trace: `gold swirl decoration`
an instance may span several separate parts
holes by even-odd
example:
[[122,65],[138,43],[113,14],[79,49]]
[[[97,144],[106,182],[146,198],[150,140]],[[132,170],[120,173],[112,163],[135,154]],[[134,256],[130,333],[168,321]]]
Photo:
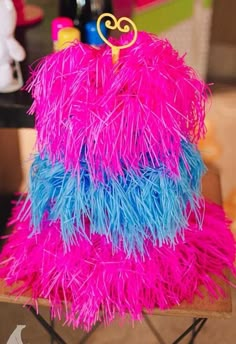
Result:
[[[122,17],[117,20],[117,18],[113,15],[109,13],[102,13],[104,14],[100,15],[97,21],[97,29],[98,33],[101,38],[107,45],[111,47],[112,51],[112,57],[113,63],[117,62],[119,58],[119,53],[121,49],[125,49],[133,45],[135,42],[137,38],[137,28],[133,21],[130,19],[126,17]],[[120,46],[113,45],[103,34],[101,30],[101,21],[105,18],[111,18],[107,20],[106,19],[105,24],[106,28],[110,30],[116,30],[116,28],[119,32],[126,33],[133,31],[134,34],[132,40],[128,43],[126,45]],[[126,23],[125,26],[121,24]]]

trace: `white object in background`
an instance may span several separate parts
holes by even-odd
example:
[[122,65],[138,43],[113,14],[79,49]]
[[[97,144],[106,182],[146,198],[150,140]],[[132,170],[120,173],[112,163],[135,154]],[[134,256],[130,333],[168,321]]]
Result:
[[[20,69],[19,62],[24,60],[25,56],[25,51],[19,43],[14,37],[14,33],[16,25],[16,12],[12,0],[0,0],[0,61],[0,92],[3,93],[13,92],[21,88],[23,84],[23,81]],[[14,74],[16,74],[18,78],[14,78]]]
[[22,340],[21,335],[22,330],[27,326],[24,325],[17,325],[16,329],[14,331],[11,335],[6,344],[23,344]]
[[159,36],[163,38],[167,38],[173,45],[176,50],[182,55],[187,54],[185,59],[186,63],[193,67],[204,80],[207,76],[208,64],[208,57],[210,44],[211,22],[212,15],[213,11],[213,6],[206,7],[203,2],[203,0],[193,0],[193,14],[192,16],[161,33]]

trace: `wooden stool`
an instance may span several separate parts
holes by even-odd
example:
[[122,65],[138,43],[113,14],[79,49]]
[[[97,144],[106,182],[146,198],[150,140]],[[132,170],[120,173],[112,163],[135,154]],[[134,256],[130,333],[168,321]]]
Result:
[[[222,281],[218,283],[225,292],[226,297],[215,300],[210,299],[206,291],[203,290],[204,297],[202,298],[196,296],[193,303],[191,304],[184,302],[179,306],[177,306],[169,310],[163,311],[156,309],[152,315],[158,315],[188,317],[194,318],[193,324],[181,335],[172,343],[174,344],[178,343],[187,335],[192,331],[192,337],[189,343],[194,343],[194,340],[204,325],[208,318],[229,318],[232,313],[232,303],[230,286]],[[208,172],[203,179],[203,192],[204,196],[218,204],[222,203],[221,195],[220,178],[217,170],[211,167],[210,167]],[[19,304],[27,304],[30,300],[30,293],[20,297],[17,299],[11,295],[11,288],[6,287],[4,282],[0,280],[0,302],[14,303]],[[67,344],[56,332],[53,327],[53,321],[50,326],[36,311],[32,306],[28,306],[32,313],[47,331],[51,336],[51,338],[60,344]],[[155,336],[159,339],[159,335],[156,331],[150,320],[144,312],[144,319],[148,326]],[[80,342],[81,344],[85,342],[99,325],[98,323],[90,333],[86,334]],[[49,306],[48,301],[44,299],[39,299],[38,302],[39,306]]]

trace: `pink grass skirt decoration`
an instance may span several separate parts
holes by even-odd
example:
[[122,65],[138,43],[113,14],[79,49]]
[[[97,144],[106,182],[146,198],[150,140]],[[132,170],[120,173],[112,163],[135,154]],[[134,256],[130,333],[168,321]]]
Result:
[[19,296],[28,291],[32,292],[32,303],[37,305],[37,298],[47,298],[50,304],[52,317],[64,318],[67,324],[89,330],[98,320],[108,324],[117,316],[124,317],[128,314],[132,319],[140,320],[144,309],[151,312],[156,306],[163,310],[179,304],[184,300],[192,302],[195,295],[202,296],[203,286],[212,298],[224,297],[224,292],[216,283],[214,277],[228,281],[227,276],[224,272],[228,269],[234,272],[235,247],[233,238],[223,211],[219,206],[206,202],[205,217],[201,232],[192,218],[190,221],[191,230],[186,230],[185,241],[180,243],[173,249],[165,245],[160,248],[154,246],[147,241],[149,255],[145,259],[140,257],[127,258],[123,250],[113,253],[111,246],[104,236],[94,235],[90,242],[78,235],[78,245],[72,246],[70,252],[64,254],[63,242],[60,236],[60,223],[47,223],[46,218],[43,233],[29,238],[30,225],[28,220],[18,221],[18,215],[21,209],[21,204],[15,208],[13,217],[11,222],[15,224],[15,231],[9,238],[0,256],[1,265],[0,277],[4,279],[9,286],[17,282],[19,286],[14,294]]
[[[178,161],[181,154],[181,141],[185,140],[196,144],[205,132],[204,119],[208,88],[204,81],[198,79],[193,69],[185,64],[184,57],[180,57],[167,40],[162,40],[155,36],[143,32],[139,32],[137,41],[132,47],[122,50],[117,64],[113,66],[110,47],[106,46],[98,50],[81,43],[72,46],[58,53],[45,57],[33,72],[27,87],[35,100],[29,113],[36,113],[36,128],[38,132],[37,140],[39,152],[48,154],[51,161],[60,161],[64,163],[66,169],[80,170],[79,161],[86,145],[85,158],[92,175],[100,180],[104,172],[112,176],[123,175],[123,167],[139,172],[139,165],[156,167],[160,161],[165,164],[168,170],[177,175],[179,171]],[[124,45],[131,40],[133,33],[121,35],[116,45]]]
[[[196,145],[205,132],[204,119],[208,88],[185,63],[168,41],[140,32],[135,44],[130,48],[122,50],[117,64],[112,64],[111,49],[105,46],[98,50],[79,43],[55,54],[45,57],[33,72],[27,87],[34,100],[30,112],[36,115],[37,147],[40,155],[32,167],[28,200],[15,206],[12,221],[14,232],[9,237],[0,256],[1,267],[0,276],[10,286],[18,283],[14,294],[18,296],[30,291],[32,296],[30,301],[37,306],[39,297],[47,299],[50,305],[52,317],[63,318],[68,325],[90,330],[98,320],[108,325],[117,315],[122,318],[128,314],[132,320],[141,320],[144,309],[152,313],[154,308],[167,309],[184,301],[192,302],[196,294],[203,297],[203,287],[213,299],[225,294],[215,279],[229,282],[225,270],[229,270],[234,273],[235,244],[222,208],[210,203],[203,206],[200,189],[200,181],[204,167]],[[163,233],[172,232],[173,236],[157,236],[152,240],[150,232],[161,231],[162,226]],[[73,239],[66,247],[62,236],[69,231],[73,232]],[[131,40],[129,34],[121,36],[116,45],[123,45]],[[142,232],[140,245],[132,245],[138,230]],[[179,232],[176,223],[182,213],[182,220]],[[153,220],[153,214],[161,214],[161,222],[157,224],[158,217]],[[131,249],[127,250],[127,242],[131,242]],[[167,245],[169,237],[173,245]],[[127,235],[122,237],[123,228]]]

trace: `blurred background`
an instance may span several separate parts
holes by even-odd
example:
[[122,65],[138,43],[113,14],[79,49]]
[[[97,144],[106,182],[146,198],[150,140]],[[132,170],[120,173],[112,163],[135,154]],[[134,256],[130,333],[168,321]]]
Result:
[[[139,29],[155,33],[162,37],[167,38],[182,55],[186,54],[186,60],[211,86],[213,96],[208,105],[206,123],[208,130],[205,140],[200,143],[199,147],[206,162],[217,166],[221,176],[223,201],[226,211],[233,221],[232,227],[236,234],[236,159],[235,155],[236,139],[236,26],[235,22],[236,6],[236,0],[131,0],[95,1],[51,0],[14,0],[18,18],[15,35],[24,47],[26,51],[26,58],[21,67],[24,80],[28,78],[28,67],[34,61],[53,51],[53,44],[51,36],[51,20],[59,15],[70,16],[77,26],[81,25],[80,14],[77,7],[89,2],[96,9],[108,9],[118,16],[131,16]],[[36,134],[33,128],[33,121],[27,120],[26,111],[32,101],[24,96],[19,91],[9,95],[0,94],[0,202],[6,206],[1,208],[0,219],[0,226],[3,227],[6,220],[10,213],[9,200],[15,192],[27,190],[27,177],[30,164],[30,156],[35,149],[34,145]],[[211,343],[234,343],[235,336],[230,339],[217,339]],[[35,337],[33,343],[47,343]],[[141,343],[138,330],[135,343]],[[119,342],[130,342],[121,338]],[[9,308],[6,312],[14,312]],[[214,337],[213,329],[210,335]],[[0,343],[6,343],[0,339]]]

